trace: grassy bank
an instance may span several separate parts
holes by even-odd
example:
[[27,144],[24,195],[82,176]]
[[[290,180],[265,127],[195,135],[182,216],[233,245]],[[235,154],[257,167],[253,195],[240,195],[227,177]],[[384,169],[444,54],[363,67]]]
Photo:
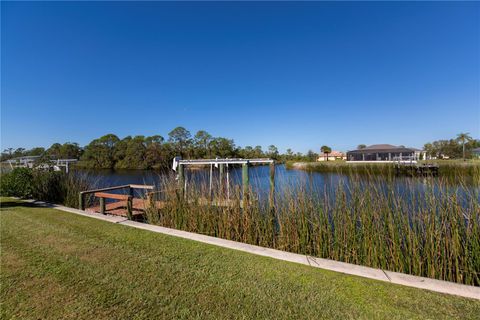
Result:
[[212,206],[207,204],[208,185],[188,189],[185,199],[177,193],[175,181],[166,180],[161,187],[166,204],[160,208],[147,210],[147,219],[150,223],[276,249],[421,276],[480,286],[480,219],[479,188],[466,187],[465,177],[460,175],[454,188],[443,178],[425,178],[420,186],[412,179],[399,186],[394,177],[390,179],[373,175],[367,176],[349,176],[348,183],[336,182],[331,189],[313,190],[303,186],[287,187],[277,199],[274,207],[269,207],[268,203],[259,201],[257,195],[250,191],[248,205],[242,209],[242,194],[238,188],[232,194],[229,206]]
[[125,319],[132,318],[141,319],[242,318],[246,319],[261,318],[289,319],[296,318],[352,318],[361,319],[450,318],[475,319],[480,312],[480,302],[331,272],[244,253],[108,223],[46,208],[38,208],[3,197],[0,210],[2,255],[1,264],[1,318],[45,319]]
[[[311,162],[299,162],[289,161],[285,164],[287,169],[293,169],[304,170],[312,172],[329,173],[354,174],[375,174],[389,176],[395,174],[395,165],[390,163],[349,163],[345,161],[333,161]],[[439,166],[439,175],[453,177],[460,175],[468,175],[472,176],[480,173],[480,160],[469,160],[465,161],[461,160],[429,160],[427,161],[420,161],[419,164],[435,164]]]
[[303,170],[311,172],[330,173],[353,174],[375,174],[392,175],[395,173],[393,164],[387,164],[383,163],[375,164],[348,163],[344,161],[333,161],[311,162],[297,162],[289,161],[285,164],[287,169],[292,169]]
[[434,160],[422,161],[419,163],[434,164],[439,165],[439,174],[449,176],[447,175],[454,176],[462,174],[473,176],[478,175],[480,171],[480,159],[470,160],[465,161],[458,159],[454,160]]

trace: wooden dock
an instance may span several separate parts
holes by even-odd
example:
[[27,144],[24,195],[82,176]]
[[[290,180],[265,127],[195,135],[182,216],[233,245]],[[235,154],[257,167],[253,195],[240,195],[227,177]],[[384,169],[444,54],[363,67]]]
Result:
[[439,166],[434,164],[427,164],[407,163],[397,163],[395,167],[395,173],[398,175],[421,176],[437,176],[439,172]]
[[[119,201],[105,204],[104,214],[114,215],[127,217],[128,204],[126,199]],[[132,198],[132,216],[140,216],[144,214],[146,210],[150,207],[152,203],[145,199],[137,198]],[[217,200],[211,201],[205,198],[198,199],[198,204],[202,206],[206,206],[211,205],[221,207],[231,207],[236,205],[236,201],[232,200]],[[85,208],[85,211],[95,213],[101,213],[101,205],[91,206],[92,207]],[[163,208],[167,203],[163,201],[155,201],[153,206],[157,209]],[[242,206],[241,201],[238,205]],[[193,201],[189,201],[190,203]]]
[[[119,216],[123,216],[129,219],[140,219],[145,213],[147,209],[153,207],[156,209],[161,209],[165,207],[167,203],[165,200],[160,201],[155,199],[155,195],[163,192],[153,191],[153,186],[137,185],[123,185],[99,189],[82,191],[79,195],[79,209],[85,211]],[[243,208],[243,203],[234,200],[206,198],[202,197],[195,199],[184,199],[188,203],[193,203],[203,206],[232,207],[238,205]],[[146,193],[145,198],[134,197],[133,189],[140,189],[149,190],[150,192]],[[94,205],[86,207],[86,195],[92,196],[97,200]],[[108,191],[121,190],[128,191],[125,193],[112,193]]]
[[[104,214],[114,215],[128,217],[128,204],[127,200],[121,200],[114,202],[105,204]],[[146,212],[144,211],[151,206],[150,202],[144,199],[140,198],[132,198],[132,217],[141,216]],[[101,208],[100,204],[98,205],[89,207],[84,210],[88,212],[101,213]],[[155,208],[162,208],[165,204],[165,202],[159,201],[155,201]]]
[[[82,191],[79,195],[79,209],[84,210],[98,212],[104,214],[111,214],[125,216],[129,219],[133,219],[134,215],[137,216],[143,214],[148,205],[146,200],[134,197],[134,189],[151,190],[155,188],[150,185],[142,185],[128,184],[130,185],[115,186],[106,188]],[[88,195],[93,195],[94,197],[99,199],[99,205],[87,208],[85,207],[86,201],[85,197]],[[118,191],[120,190],[128,191],[126,194],[112,193],[109,191]],[[115,202],[111,202],[111,200],[118,200]],[[108,204],[106,200],[110,201]],[[160,206],[162,204],[156,204]]]

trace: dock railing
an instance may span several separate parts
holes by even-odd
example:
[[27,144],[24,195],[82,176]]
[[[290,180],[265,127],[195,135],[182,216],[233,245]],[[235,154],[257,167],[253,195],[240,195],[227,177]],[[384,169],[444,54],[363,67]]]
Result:
[[[105,214],[105,199],[110,197],[104,192],[116,190],[128,189],[128,195],[126,199],[127,201],[127,216],[131,219],[132,202],[134,195],[134,189],[151,190],[155,189],[153,185],[149,185],[127,184],[129,185],[124,185],[104,188],[81,191],[79,194],[79,210],[85,210],[85,199],[87,195],[91,194],[95,195],[95,194],[99,195],[101,212]],[[114,196],[112,193],[112,197],[115,198]]]

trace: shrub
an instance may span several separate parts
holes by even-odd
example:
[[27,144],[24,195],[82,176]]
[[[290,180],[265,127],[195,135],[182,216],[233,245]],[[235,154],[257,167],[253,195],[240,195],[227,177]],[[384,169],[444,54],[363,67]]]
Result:
[[34,177],[31,169],[25,168],[16,168],[9,173],[5,173],[0,176],[0,194],[3,196],[13,196],[23,198],[31,198],[33,195],[33,183]]
[[78,196],[79,192],[90,188],[90,180],[87,175],[75,172],[68,173],[55,171],[37,170],[26,168],[16,168],[10,172],[0,175],[0,194],[3,196],[13,196],[23,198],[33,198],[38,200],[61,204],[72,207],[78,207]]

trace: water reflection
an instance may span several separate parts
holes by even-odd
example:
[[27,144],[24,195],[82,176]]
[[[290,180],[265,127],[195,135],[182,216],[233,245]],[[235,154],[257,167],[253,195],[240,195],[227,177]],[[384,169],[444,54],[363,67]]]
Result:
[[[340,185],[347,192],[367,190],[365,188],[376,188],[387,193],[393,191],[397,194],[409,199],[420,197],[428,191],[439,192],[451,192],[467,201],[469,197],[478,196],[480,190],[478,181],[473,181],[473,177],[467,177],[461,182],[454,178],[432,177],[428,178],[422,177],[407,177],[361,176],[354,176],[336,173],[327,173],[309,172],[301,170],[287,170],[284,165],[277,165],[275,169],[275,193],[278,198],[287,193],[291,196],[299,192],[320,197],[325,194],[335,197],[335,192]],[[161,172],[150,170],[89,170],[89,176],[97,187],[105,187],[129,184],[146,184],[159,186],[160,182],[167,176],[174,177],[174,171],[166,172]],[[269,171],[269,166],[254,166],[249,168],[250,186],[260,199],[268,198],[270,188]],[[210,169],[187,169],[186,174],[187,187],[191,188],[202,184],[208,186],[210,182]],[[231,192],[242,184],[242,167],[230,167],[228,171]],[[212,178],[213,190],[217,188],[219,177],[218,169],[214,169]]]

